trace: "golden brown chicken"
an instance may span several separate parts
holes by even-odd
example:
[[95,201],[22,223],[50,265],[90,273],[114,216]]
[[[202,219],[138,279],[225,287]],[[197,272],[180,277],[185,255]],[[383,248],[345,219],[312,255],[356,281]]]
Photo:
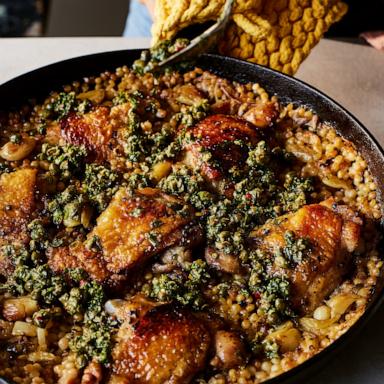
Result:
[[[166,358],[169,365],[173,364],[173,359],[178,359],[181,370],[172,377],[176,373],[171,372],[167,373],[168,367],[160,372],[159,376],[148,381],[141,379],[139,381],[131,380],[138,383],[147,382],[161,382],[160,375],[166,382],[175,383],[187,382],[194,373],[199,370],[200,363],[194,368],[196,360],[192,364],[193,372],[184,366],[183,360],[192,358],[195,354],[204,352],[210,360],[210,365],[216,368],[222,368],[229,369],[244,364],[248,355],[241,335],[234,331],[225,330],[226,326],[220,318],[204,312],[189,313],[186,309],[173,308],[167,303],[153,301],[141,294],[137,294],[127,300],[115,299],[106,302],[105,308],[108,313],[123,323],[118,333],[117,342],[113,355],[116,359],[115,366],[121,366],[121,356],[129,356],[129,362],[125,359],[125,367],[118,376],[114,374],[110,383],[126,383],[126,377],[135,374],[136,380],[142,373],[134,373],[141,362],[133,360],[145,354],[144,344],[150,335],[144,335],[139,341],[135,334],[136,330],[142,326],[148,324],[148,328],[156,327],[154,331],[158,330],[157,337],[150,337],[149,350],[155,354],[155,348],[166,349],[168,345],[179,345],[179,335],[182,335],[181,350],[177,353],[170,352],[156,361],[155,357],[151,362],[151,356],[146,356],[143,364],[149,360],[151,365],[155,370],[155,364],[160,363]],[[132,355],[127,352],[128,347],[132,341],[138,345],[134,347],[138,354]],[[192,343],[192,349],[182,350],[187,343]],[[168,323],[161,322],[162,318],[169,319]],[[203,337],[201,341],[197,339],[199,334]],[[150,325],[152,321],[157,324],[153,326]],[[155,320],[161,314],[160,320]],[[192,342],[196,336],[196,343]],[[126,370],[129,363],[130,370]],[[155,311],[156,316],[152,316]],[[194,335],[189,335],[190,331]],[[163,337],[165,333],[167,337]]]
[[124,152],[123,145],[124,139],[124,133],[128,123],[128,112],[131,107],[129,103],[125,103],[111,108],[104,106],[93,107],[89,112],[82,114],[71,113],[60,121],[60,127],[54,126],[49,127],[47,132],[46,141],[53,143],[68,143],[80,146],[84,146],[87,151],[89,160],[99,162],[109,161],[112,166],[118,166],[118,159]]
[[0,176],[0,226],[1,230],[0,245],[9,241],[13,241],[25,242],[27,238],[27,230],[26,226],[30,219],[35,207],[35,197],[36,177],[37,169],[26,168],[10,173],[5,173]]
[[105,211],[99,216],[96,226],[90,234],[90,237],[96,236],[99,240],[108,269],[113,272],[118,272],[132,267],[147,258],[179,242],[183,236],[182,229],[192,218],[192,210],[184,204],[181,200],[151,188],[146,188],[137,191],[132,197],[126,189],[119,190]]
[[164,383],[177,384],[188,384],[195,374],[203,369],[206,361],[211,339],[209,332],[203,322],[190,312],[186,310],[165,305],[161,305],[146,312],[133,326],[128,323],[124,323],[119,331],[116,345],[112,353],[113,361],[111,383],[129,384],[133,383],[142,384],[160,384]]
[[106,264],[103,259],[102,252],[99,250],[87,247],[87,245],[81,242],[76,241],[69,246],[65,246],[54,248],[50,248],[47,250],[48,264],[53,271],[61,273],[65,271],[68,268],[74,269],[77,268],[82,268],[94,279],[100,282],[107,281],[110,285],[114,280],[117,284],[117,276],[115,276],[107,269]]
[[254,145],[259,141],[260,137],[256,127],[242,119],[230,116],[222,115],[213,115],[206,118],[191,130],[191,136],[185,140],[184,147],[186,151],[184,161],[189,166],[193,169],[201,173],[206,180],[211,184],[214,189],[223,193],[232,187],[223,180],[229,176],[232,167],[237,167],[241,169],[244,165],[247,158],[247,145]]
[[105,279],[113,274],[123,273],[141,264],[154,255],[159,253],[172,246],[180,244],[187,238],[188,225],[193,218],[193,211],[180,200],[172,196],[163,193],[157,189],[147,188],[138,190],[133,193],[122,187],[116,194],[106,209],[97,220],[97,224],[89,234],[85,244],[76,244],[69,249],[57,249],[51,251],[49,263],[54,270],[62,270],[66,267],[82,267],[94,278],[100,281]]
[[[345,206],[338,206],[329,201],[322,204],[316,204],[305,206],[294,213],[288,214],[270,222],[253,231],[250,235],[255,246],[269,254],[276,255],[276,251],[286,248],[286,253],[295,256],[295,252],[301,252],[302,260],[296,260],[293,265],[283,265],[279,257],[275,257],[268,271],[270,275],[287,277],[291,283],[291,291],[290,295],[292,304],[297,311],[304,314],[309,313],[315,309],[339,284],[349,268],[353,252],[358,245],[360,235],[361,219],[349,208]],[[299,244],[288,244],[287,232],[297,239],[304,239],[308,244],[307,249],[300,248]]]
[[100,106],[83,115],[79,115],[74,113],[70,114],[61,121],[61,134],[65,141],[78,146],[83,145],[92,158],[99,160],[103,160],[107,158],[110,150],[108,146],[112,136],[112,128],[108,121],[109,119],[110,109],[106,107]]
[[[0,246],[10,243],[14,245],[20,245],[24,244],[28,241],[29,237],[27,229],[27,225],[30,221],[35,208],[36,169],[26,168],[9,173],[5,173],[1,175],[0,180]],[[7,273],[12,267],[11,260],[8,260],[6,256],[0,252],[0,274]]]

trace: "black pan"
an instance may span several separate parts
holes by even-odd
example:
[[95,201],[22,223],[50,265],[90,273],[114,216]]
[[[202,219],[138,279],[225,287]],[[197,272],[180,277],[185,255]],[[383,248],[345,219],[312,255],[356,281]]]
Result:
[[[334,125],[338,133],[355,144],[366,160],[378,186],[378,199],[382,207],[382,212],[384,217],[384,153],[381,147],[365,127],[347,111],[337,103],[319,91],[296,79],[264,67],[235,59],[216,55],[203,55],[197,61],[197,65],[228,79],[243,82],[259,82],[269,94],[276,94],[282,103],[292,103],[296,105],[305,105],[318,114],[321,120],[330,122]],[[63,61],[32,71],[0,85],[0,109],[7,110],[19,107],[31,98],[44,98],[51,90],[60,90],[63,85],[87,76],[96,75],[106,70],[113,70],[117,67],[130,64],[140,56],[140,50],[124,50],[90,55]],[[371,301],[362,317],[342,336],[324,350],[302,364],[283,374],[268,381],[269,384],[280,383],[298,383],[333,356],[355,335],[360,331],[367,321],[377,310],[384,300],[384,278],[377,288]],[[380,225],[384,230],[384,221]]]

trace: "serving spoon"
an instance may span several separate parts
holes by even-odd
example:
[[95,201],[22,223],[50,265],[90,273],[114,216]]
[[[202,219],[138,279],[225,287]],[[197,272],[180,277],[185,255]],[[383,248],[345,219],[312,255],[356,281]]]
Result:
[[0,384],[14,384],[14,382],[4,378],[0,377]]
[[156,67],[162,67],[174,64],[181,61],[187,61],[192,59],[202,53],[208,51],[211,47],[217,43],[223,34],[226,27],[229,21],[231,12],[234,2],[234,0],[226,0],[222,11],[216,23],[210,27],[201,34],[191,40],[189,44],[184,48],[168,57],[168,58],[157,63]]

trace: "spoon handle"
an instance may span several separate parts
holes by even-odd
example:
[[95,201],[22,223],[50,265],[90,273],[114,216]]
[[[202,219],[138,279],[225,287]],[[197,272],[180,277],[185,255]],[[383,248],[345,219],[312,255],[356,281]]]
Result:
[[231,11],[233,6],[234,0],[226,0],[222,11],[216,23],[209,28],[200,35],[196,37],[192,40],[188,46],[172,55],[158,64],[159,68],[160,67],[173,64],[177,62],[189,60],[195,57],[204,52],[208,51],[210,47],[217,43],[220,37],[221,37],[230,18]]

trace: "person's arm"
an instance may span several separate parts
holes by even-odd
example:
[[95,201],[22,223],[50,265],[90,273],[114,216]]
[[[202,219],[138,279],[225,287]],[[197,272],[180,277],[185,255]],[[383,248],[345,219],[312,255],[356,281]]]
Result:
[[140,0],[141,3],[146,5],[153,20],[154,18],[155,1],[156,0]]

